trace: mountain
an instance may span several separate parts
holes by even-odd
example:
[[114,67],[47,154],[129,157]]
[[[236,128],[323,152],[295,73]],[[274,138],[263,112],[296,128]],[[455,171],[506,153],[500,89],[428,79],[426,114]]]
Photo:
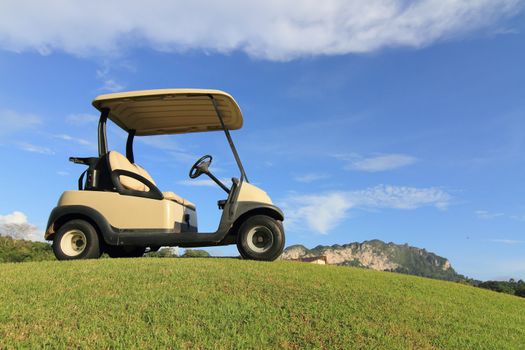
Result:
[[287,260],[293,260],[316,257],[325,256],[328,264],[360,267],[383,271],[390,271],[433,278],[452,281],[460,281],[465,280],[465,277],[456,273],[447,259],[425,250],[425,249],[414,247],[404,244],[386,243],[380,240],[372,240],[359,243],[357,242],[341,245],[324,246],[320,245],[312,249],[308,249],[302,245],[294,245],[285,249],[281,258]]

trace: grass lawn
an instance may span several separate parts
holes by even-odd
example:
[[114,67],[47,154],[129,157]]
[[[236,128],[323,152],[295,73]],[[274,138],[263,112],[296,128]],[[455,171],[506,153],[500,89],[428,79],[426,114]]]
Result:
[[0,348],[123,348],[240,349],[319,349],[383,348],[388,349],[424,348],[484,349],[525,348],[525,299],[463,285],[405,275],[346,267],[326,266],[281,261],[268,263],[230,259],[169,259],[139,258],[60,262],[56,261],[0,265]]

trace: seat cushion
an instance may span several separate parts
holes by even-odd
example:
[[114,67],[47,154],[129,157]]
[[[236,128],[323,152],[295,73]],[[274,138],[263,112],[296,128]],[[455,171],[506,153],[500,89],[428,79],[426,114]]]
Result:
[[[126,157],[118,152],[114,151],[110,151],[108,158],[111,171],[118,170],[125,170],[143,176],[139,171],[136,166],[131,163]],[[146,185],[139,181],[130,177],[126,176],[120,176],[120,182],[124,188],[131,190],[142,191],[148,191],[149,189]]]
[[165,199],[171,200],[195,210],[196,208],[195,204],[189,201],[184,199],[178,195],[173,192],[162,192],[163,195]]
[[132,165],[134,165],[140,175],[148,180],[155,185],[157,184],[155,182],[149,173],[142,167],[139,165],[135,163]]
[[[153,184],[156,185],[156,183],[148,172],[138,164],[133,164],[123,155],[115,151],[110,151],[108,157],[111,171],[120,169],[132,172],[141,176],[148,180]],[[123,187],[127,189],[139,191],[149,191],[149,188],[141,182],[128,176],[120,176],[120,181]],[[162,192],[164,199],[171,200],[194,210],[196,209],[195,205],[191,202],[182,198],[173,192]]]

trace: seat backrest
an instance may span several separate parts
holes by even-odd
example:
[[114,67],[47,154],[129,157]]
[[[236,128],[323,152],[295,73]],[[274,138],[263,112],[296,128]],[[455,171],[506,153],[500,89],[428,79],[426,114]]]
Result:
[[[110,169],[111,171],[119,169],[129,171],[139,175],[145,178],[155,185],[155,183],[147,171],[143,168],[138,165],[131,163],[125,156],[120,153],[116,151],[110,151],[108,157]],[[139,191],[149,191],[149,189],[146,185],[139,181],[130,177],[122,175],[120,177],[120,181],[123,187],[127,189]]]
[[135,163],[133,165],[135,166],[139,174],[148,180],[155,185],[157,184],[155,182],[149,173],[142,167],[139,165]]

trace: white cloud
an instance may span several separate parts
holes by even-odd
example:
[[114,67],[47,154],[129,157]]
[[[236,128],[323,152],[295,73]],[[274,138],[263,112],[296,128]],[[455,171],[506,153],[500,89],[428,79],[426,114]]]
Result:
[[326,179],[330,177],[330,176],[326,174],[312,173],[307,173],[309,174],[305,174],[297,176],[293,179],[296,181],[304,183],[311,183],[315,181]]
[[282,205],[286,213],[285,223],[288,228],[299,229],[308,228],[325,235],[344,220],[348,215],[350,209],[402,209],[407,210],[427,206],[433,206],[439,209],[447,209],[452,197],[446,192],[436,187],[426,188],[402,187],[380,185],[362,190],[331,192],[311,195],[295,194],[291,195],[283,201]]
[[304,224],[311,229],[322,234],[326,234],[346,218],[347,212],[349,209],[355,206],[348,194],[344,192],[335,192],[331,193],[316,195],[296,195],[288,197],[283,204],[283,208],[286,213],[285,224],[287,228],[303,228]]
[[4,215],[0,215],[0,235],[10,236],[16,239],[35,240],[42,234],[35,225],[29,223],[25,214],[19,211],[15,211],[11,213]]
[[96,75],[99,80],[102,80],[103,85],[99,88],[100,91],[111,92],[117,92],[122,91],[125,87],[125,86],[119,83],[113,78],[110,75],[110,70],[108,65],[106,63],[106,66],[102,69],[100,69],[96,71]]
[[[327,55],[370,52],[389,47],[422,47],[438,41],[452,39],[494,25],[492,33],[502,29],[496,25],[506,17],[514,15],[521,10],[522,0],[422,0],[418,1],[396,0],[321,0],[279,0],[257,1],[226,0],[218,2],[206,0],[184,1],[151,0],[146,4],[139,0],[121,1],[80,1],[50,0],[46,1],[16,0],[3,0],[0,4],[0,47],[15,52],[34,51],[49,55],[55,49],[78,55],[116,54],[130,47],[148,47],[164,51],[178,51],[192,49],[220,52],[243,51],[254,57],[276,60],[284,60],[315,55]],[[114,86],[108,81],[108,87]]]
[[25,151],[47,155],[54,155],[55,153],[54,151],[49,148],[28,143],[19,143],[18,145],[20,149],[24,150]]
[[378,172],[392,170],[413,164],[418,160],[414,157],[403,154],[390,154],[374,156],[366,158],[356,154],[352,154],[348,155],[336,155],[336,158],[349,162],[344,168],[348,170],[371,172]]
[[492,242],[505,244],[509,245],[524,244],[525,242],[525,241],[520,240],[504,239],[489,239],[488,241]]
[[4,215],[0,215],[0,225],[11,224],[22,224],[27,223],[27,216],[23,213],[19,211],[14,211],[14,212]]
[[451,197],[448,193],[436,187],[424,188],[420,188],[400,186],[390,186],[380,185],[360,191],[350,192],[360,206],[372,208],[415,209],[424,206],[434,206],[439,209],[446,209],[450,203]]
[[94,147],[94,144],[86,140],[81,138],[75,137],[65,134],[58,134],[60,135],[55,135],[55,138],[61,139],[65,141],[68,141],[77,143],[84,146]]
[[124,88],[124,86],[116,82],[115,80],[111,79],[107,79],[103,81],[103,85],[98,89],[102,91],[113,92],[118,92],[123,90]]
[[21,113],[11,110],[6,109],[2,109],[0,112],[0,135],[12,133],[17,131],[24,130],[38,126],[42,122],[40,117],[33,114],[25,113]]
[[476,216],[481,219],[486,220],[495,219],[493,218],[501,217],[505,215],[504,213],[494,213],[484,210],[479,210],[475,211]]
[[84,113],[80,113],[78,114],[71,114],[66,117],[66,120],[69,124],[82,126],[87,124],[91,124],[97,122],[99,118],[98,116],[91,114]]

